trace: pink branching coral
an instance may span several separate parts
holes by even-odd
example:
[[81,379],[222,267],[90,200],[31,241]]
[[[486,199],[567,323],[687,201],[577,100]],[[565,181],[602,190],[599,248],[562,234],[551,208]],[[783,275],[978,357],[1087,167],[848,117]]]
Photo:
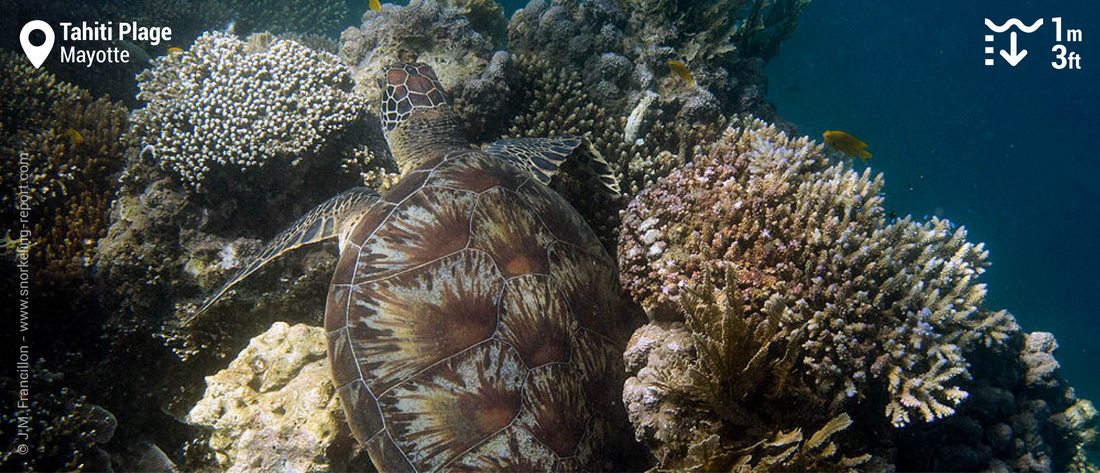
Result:
[[[965,229],[938,218],[922,223],[908,218],[888,222],[883,211],[883,177],[854,171],[848,163],[829,161],[821,146],[804,137],[795,139],[758,120],[745,120],[702,154],[638,196],[625,210],[618,249],[623,285],[654,319],[683,320],[682,296],[687,291],[708,291],[716,285],[733,284],[748,319],[774,321],[775,339],[796,352],[791,375],[836,413],[847,399],[862,399],[872,385],[884,387],[888,397],[882,409],[895,426],[907,425],[915,417],[928,422],[951,414],[967,393],[959,386],[968,376],[964,351],[975,344],[994,345],[1018,330],[1010,314],[982,309],[986,286],[976,281],[987,265],[984,245],[967,242]],[[728,282],[714,282],[707,274],[729,274]]]

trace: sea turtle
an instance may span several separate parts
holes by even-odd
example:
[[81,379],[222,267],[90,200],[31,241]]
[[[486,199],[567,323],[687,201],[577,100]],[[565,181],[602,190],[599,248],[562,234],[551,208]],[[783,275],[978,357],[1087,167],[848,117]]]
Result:
[[381,116],[384,136],[403,173],[401,180],[381,195],[367,188],[352,189],[318,206],[271,242],[222,288],[206,306],[265,263],[295,247],[337,237],[341,253],[328,294],[325,313],[332,376],[352,431],[380,470],[492,469],[540,470],[622,468],[634,452],[620,396],[624,378],[622,355],[626,341],[644,319],[622,296],[612,259],[576,211],[544,183],[582,140],[571,138],[507,140],[479,149],[467,143],[434,71],[425,64],[392,65],[384,71]]

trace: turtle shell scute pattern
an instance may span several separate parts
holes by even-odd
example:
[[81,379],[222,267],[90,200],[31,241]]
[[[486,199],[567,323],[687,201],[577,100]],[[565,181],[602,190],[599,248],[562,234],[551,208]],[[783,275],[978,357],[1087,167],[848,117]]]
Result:
[[630,333],[644,321],[622,298],[611,260],[586,224],[559,196],[518,167],[475,150],[456,153],[412,171],[360,220],[339,263],[328,296],[325,318],[333,376],[354,435],[367,448],[376,466],[385,471],[466,470],[559,470],[592,469],[606,465],[611,431],[625,432],[620,395],[624,374],[621,355]]

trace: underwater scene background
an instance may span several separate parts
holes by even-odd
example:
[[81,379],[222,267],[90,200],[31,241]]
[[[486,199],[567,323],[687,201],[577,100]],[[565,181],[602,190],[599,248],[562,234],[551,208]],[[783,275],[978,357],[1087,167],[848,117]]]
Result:
[[[1086,65],[1073,71],[1051,69],[1048,47],[1054,42],[1049,29],[1021,39],[1032,55],[1015,68],[983,66],[982,48],[969,46],[981,38],[983,18],[1019,18],[1025,22],[1058,16],[1085,26],[1100,23],[1100,8],[1086,2],[929,2],[901,5],[870,1],[818,2],[806,7],[799,28],[768,67],[769,95],[780,114],[814,137],[830,127],[856,131],[872,144],[878,158],[871,166],[887,175],[888,208],[898,214],[938,215],[967,226],[973,239],[985,242],[994,262],[983,278],[990,286],[989,303],[1012,310],[1025,328],[1042,326],[1058,336],[1064,371],[1084,397],[1096,398],[1100,393],[1096,368],[1100,362],[1100,339],[1094,336],[1098,315],[1091,295],[1100,293],[1100,279],[1091,275],[1100,260],[1100,179],[1100,132],[1100,111],[1098,107],[1100,70]],[[1085,55],[1097,50],[1094,42],[1086,41],[1074,48]]]
[[[1088,1],[885,2],[869,0],[411,0],[86,0],[77,2],[0,0],[0,233],[0,286],[4,309],[0,471],[391,471],[403,470],[991,471],[1097,471],[1100,342],[1096,338],[1100,219],[1100,77],[1093,63],[1100,8]],[[171,27],[172,37],[63,37],[61,22]],[[48,38],[41,30],[19,37],[32,19],[57,32],[40,67],[26,50]],[[1057,26],[1071,68],[1051,68]],[[997,34],[985,24],[1016,17],[1021,25]],[[1001,57],[1016,47],[1029,51],[1017,67]]]

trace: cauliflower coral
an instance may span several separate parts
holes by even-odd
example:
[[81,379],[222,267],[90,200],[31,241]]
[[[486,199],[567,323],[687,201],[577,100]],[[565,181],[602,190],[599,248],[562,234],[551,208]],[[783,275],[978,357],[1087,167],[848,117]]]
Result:
[[135,133],[143,146],[149,146],[158,161],[190,187],[201,190],[213,173],[225,169],[243,172],[281,160],[295,164],[319,154],[339,140],[334,139],[362,118],[366,110],[364,99],[351,92],[353,85],[350,75],[335,55],[310,49],[294,41],[278,39],[266,34],[253,35],[246,41],[225,33],[212,32],[202,35],[188,51],[172,53],[158,61],[155,67],[139,75],[140,98],[148,104],[132,114]]

